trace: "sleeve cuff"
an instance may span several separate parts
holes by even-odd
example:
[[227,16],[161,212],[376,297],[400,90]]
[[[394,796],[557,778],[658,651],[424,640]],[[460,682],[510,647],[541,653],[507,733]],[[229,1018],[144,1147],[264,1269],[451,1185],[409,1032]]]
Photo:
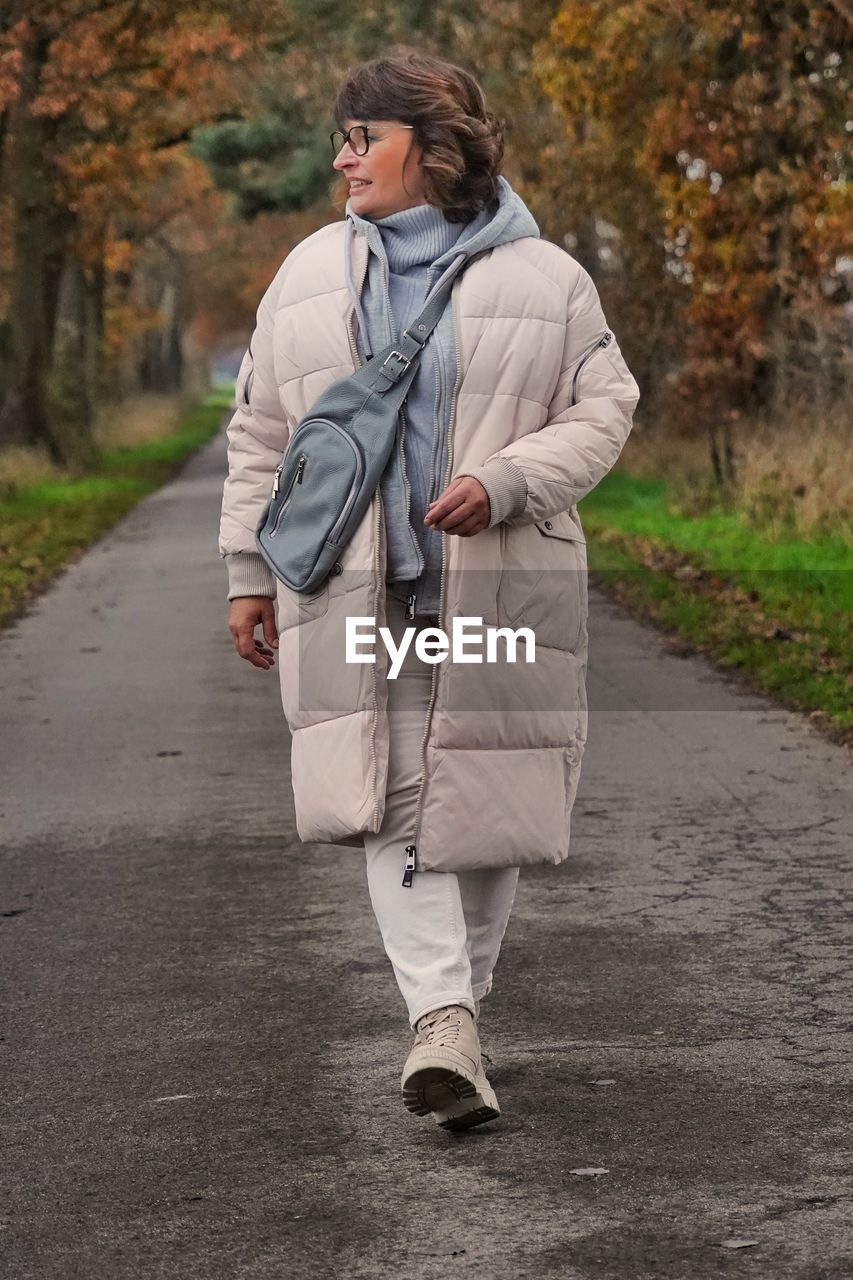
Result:
[[224,558],[228,572],[228,600],[244,596],[266,596],[274,598],[276,594],[276,578],[260,553],[244,552],[227,554]]
[[478,480],[486,490],[489,497],[491,514],[488,528],[521,514],[526,505],[528,493],[527,481],[521,469],[507,459],[493,458],[481,466],[460,474],[468,475]]

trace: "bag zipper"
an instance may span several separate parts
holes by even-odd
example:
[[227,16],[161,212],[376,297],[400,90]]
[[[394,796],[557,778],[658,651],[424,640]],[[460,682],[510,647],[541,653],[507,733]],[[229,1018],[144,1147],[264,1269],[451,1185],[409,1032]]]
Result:
[[[346,440],[354,454],[356,462],[356,475],[347,497],[346,503],[328,536],[328,541],[334,543],[354,504],[364,472],[364,459],[358,446],[351,436],[337,424],[327,419],[317,418],[301,422],[293,437],[310,422],[321,422],[334,430]],[[306,455],[300,455],[296,472],[289,486],[287,496],[278,513],[270,537],[277,532],[283,513],[291,498],[294,483],[302,483],[302,477],[307,459]],[[281,472],[283,463],[276,468],[273,497],[277,495]]]
[[[422,806],[426,775],[426,750],[437,688],[438,664],[433,664],[430,697],[421,745],[422,771],[416,803],[416,810],[412,843],[405,848],[406,858],[402,886],[411,889],[416,868],[417,851],[422,813]],[[454,336],[457,366],[457,374],[453,392],[448,429],[448,459],[443,488],[447,487],[452,472],[454,436],[458,400],[462,377],[462,367],[459,337],[459,318],[457,302],[457,288],[455,283],[451,295],[451,304],[454,322]],[[444,627],[447,545],[448,533],[441,530],[442,552],[438,622],[438,628]]]
[[573,407],[577,402],[577,387],[580,373],[586,363],[599,348],[606,348],[614,337],[611,331],[605,331],[604,335],[593,346],[581,359],[574,373],[572,384],[571,402],[570,407]]
[[[289,484],[286,496],[275,518],[275,522],[269,533],[270,538],[277,534],[283,515],[292,497],[294,486],[302,483],[304,470],[307,459],[305,455],[300,455],[295,472]],[[283,463],[276,469],[273,493],[273,497],[277,497]]]

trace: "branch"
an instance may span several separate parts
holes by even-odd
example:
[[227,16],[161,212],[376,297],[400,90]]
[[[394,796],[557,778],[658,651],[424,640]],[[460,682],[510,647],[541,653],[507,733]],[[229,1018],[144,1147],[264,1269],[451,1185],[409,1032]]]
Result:
[[124,224],[118,227],[115,238],[127,239],[137,246],[151,242],[160,243],[172,253],[179,253],[174,247],[160,235],[163,229],[176,218],[197,206],[195,198],[189,198],[167,212],[161,217],[146,226]]
[[190,141],[193,133],[196,129],[201,127],[206,128],[217,124],[234,121],[239,122],[245,121],[247,117],[236,113],[225,112],[212,119],[203,121],[189,127],[173,137],[163,139],[151,145],[149,151],[156,152],[168,149],[186,142]]

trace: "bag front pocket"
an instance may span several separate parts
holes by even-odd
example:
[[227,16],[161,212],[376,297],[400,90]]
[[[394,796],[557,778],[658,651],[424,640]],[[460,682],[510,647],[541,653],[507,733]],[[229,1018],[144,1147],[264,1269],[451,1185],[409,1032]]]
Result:
[[312,580],[322,559],[323,565],[338,544],[363,483],[365,464],[359,443],[339,425],[327,419],[315,418],[303,422],[294,433],[276,474],[272,495],[258,528],[258,544],[267,561],[286,585],[296,591],[311,590],[317,586]]

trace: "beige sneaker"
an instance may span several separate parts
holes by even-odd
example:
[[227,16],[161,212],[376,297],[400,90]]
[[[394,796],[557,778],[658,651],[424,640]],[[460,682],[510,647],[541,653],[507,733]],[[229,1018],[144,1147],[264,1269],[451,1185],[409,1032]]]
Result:
[[465,1129],[498,1117],[500,1113],[496,1097],[485,1075],[474,1015],[464,1006],[453,1005],[428,1012],[417,1022],[415,1043],[406,1062],[401,1081],[404,1106],[413,1114],[424,1116],[432,1112],[436,1121],[441,1127],[451,1130]]

